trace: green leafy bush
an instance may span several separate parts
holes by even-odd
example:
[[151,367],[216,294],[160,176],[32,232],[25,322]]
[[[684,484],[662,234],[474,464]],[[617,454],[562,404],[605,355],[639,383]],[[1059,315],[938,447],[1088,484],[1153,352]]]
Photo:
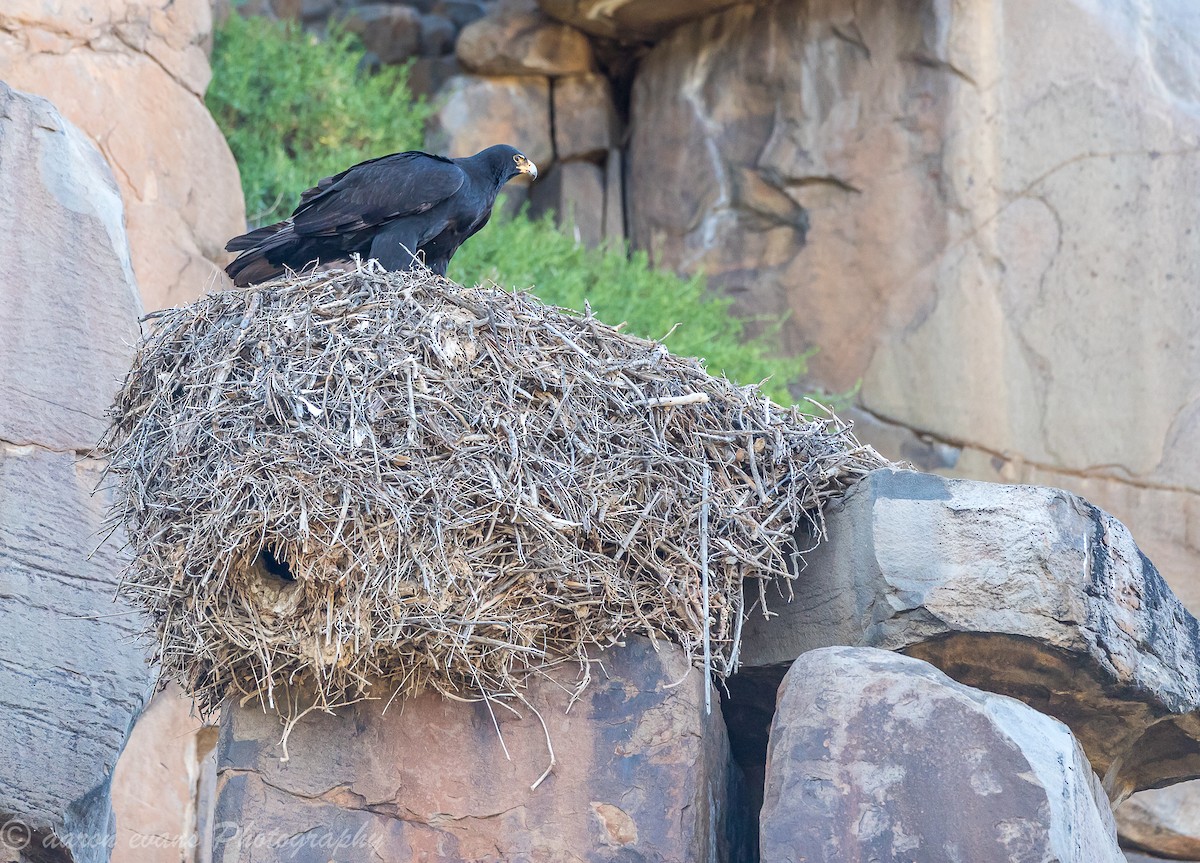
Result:
[[248,214],[255,225],[276,221],[291,213],[301,193],[319,180],[364,159],[421,146],[424,126],[431,110],[426,101],[413,99],[407,85],[407,67],[385,67],[376,74],[365,74],[360,67],[364,53],[354,35],[334,26],[325,40],[320,40],[293,24],[232,15],[215,32],[212,80],[205,101],[228,141],[240,169]]
[[756,339],[746,339],[745,321],[730,313],[731,299],[708,294],[702,275],[685,278],[652,267],[643,251],[627,255],[622,249],[588,249],[557,228],[549,214],[538,220],[501,215],[499,206],[489,225],[459,249],[451,263],[448,276],[467,285],[487,278],[508,289],[528,289],[548,303],[582,311],[586,300],[598,318],[611,324],[627,323],[626,331],[646,338],[661,339],[674,329],[666,342],[675,354],[704,357],[711,373],[724,373],[740,383],[757,383],[770,377],[763,391],[777,401],[791,403],[787,385],[805,372],[805,357],[782,357],[777,348],[778,320]]
[[[409,94],[404,68],[386,67],[375,76],[360,71],[363,52],[353,36],[335,28],[324,42],[294,26],[234,14],[216,31],[213,56],[213,77],[207,97],[209,107],[229,142],[240,169],[248,213],[256,225],[284,218],[298,201],[300,193],[320,179],[367,158],[421,146],[423,126],[432,109]],[[467,284],[489,279],[507,288],[530,289],[549,303],[582,310],[586,299],[601,320],[626,324],[629,332],[659,340],[679,324],[666,343],[675,353],[705,357],[710,370],[745,384],[771,378],[764,392],[783,404],[791,401],[786,387],[805,371],[805,357],[783,357],[777,348],[778,322],[759,338],[746,339],[745,321],[731,314],[729,299],[708,294],[702,277],[683,278],[651,267],[644,253],[585,249],[556,227],[550,218],[503,217],[497,212],[491,223],[458,251],[451,265],[450,277]]]

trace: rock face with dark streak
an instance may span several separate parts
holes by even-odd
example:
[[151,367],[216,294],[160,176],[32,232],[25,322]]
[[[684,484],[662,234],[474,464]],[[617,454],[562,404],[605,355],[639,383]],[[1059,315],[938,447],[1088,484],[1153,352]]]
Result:
[[813,554],[794,585],[795,600],[767,603],[780,616],[767,620],[753,614],[744,631],[743,661],[751,670],[788,662],[811,649],[833,645],[861,645],[900,651],[927,660],[960,682],[1015,697],[1071,726],[1114,801],[1138,789],[1160,786],[1200,775],[1200,625],[1181,605],[1120,522],[1078,497],[1055,489],[954,480],[908,471],[879,470],[871,474],[825,515],[829,539]]
[[[431,693],[408,701],[359,703],[336,716],[309,714],[288,739],[289,762],[280,763],[280,722],[255,704],[227,709],[222,721],[214,859],[220,863],[394,861],[618,861],[704,861],[724,859],[728,749],[715,691],[711,716],[704,713],[703,674],[689,667],[679,650],[663,643],[657,652],[643,639],[632,639],[627,647],[604,651],[581,698],[565,713],[578,669],[566,664],[532,685],[526,695],[546,723],[545,730],[529,706],[513,703],[520,718],[498,703],[492,706],[500,734],[486,703],[459,703]],[[549,764],[548,733],[557,760],[552,773],[533,791],[530,787]]]
[[[639,65],[632,95],[628,196],[631,240],[667,268],[704,272],[712,287],[736,299],[736,309],[765,317],[791,312],[781,333],[790,349],[821,348],[808,364],[814,379],[835,393],[858,385],[856,399],[884,435],[860,423],[860,435],[891,458],[915,448],[961,477],[1062,487],[1084,496],[1125,522],[1186,605],[1200,614],[1200,354],[1191,335],[1200,328],[1200,244],[1195,242],[1200,179],[1200,4],[1178,0],[1099,3],[1086,0],[995,0],[984,5],[936,0],[781,0],[768,4],[741,4],[679,25],[653,47]],[[647,4],[543,0],[543,5],[613,13]]]
[[809,652],[796,661],[783,682],[771,735],[760,835],[762,863],[843,863],[847,861],[904,861],[908,863],[942,863],[946,861],[1034,861],[1041,863],[1124,863],[1106,798],[1082,751],[1066,726],[1012,699],[961,686],[925,662],[887,652],[860,648],[832,648]]
[[0,83],[0,386],[0,754],[0,826],[12,817],[32,830],[30,837],[4,830],[0,850],[28,839],[33,844],[28,859],[106,862],[114,828],[108,791],[112,770],[151,683],[132,611],[113,601],[120,569],[119,539],[97,547],[107,502],[103,494],[92,495],[104,465],[88,455],[104,428],[103,413],[129,363],[140,307],[130,265],[119,191],[100,153],[44,99],[21,94]]

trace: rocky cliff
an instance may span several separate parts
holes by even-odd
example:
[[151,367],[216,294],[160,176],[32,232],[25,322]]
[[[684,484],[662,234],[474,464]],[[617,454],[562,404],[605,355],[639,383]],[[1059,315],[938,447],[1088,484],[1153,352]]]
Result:
[[[582,240],[626,237],[668,267],[707,273],[713,286],[735,297],[742,312],[789,316],[784,332],[791,349],[822,348],[811,362],[813,385],[840,392],[862,383],[855,397],[860,432],[886,452],[932,471],[987,480],[1056,485],[1087,496],[1128,522],[1185,602],[1200,608],[1198,401],[1200,295],[1191,289],[1200,260],[1191,236],[1200,177],[1200,78],[1197,74],[1199,12],[1188,4],[1009,0],[978,9],[938,1],[779,0],[772,2],[563,2],[556,0],[470,2],[471,24],[463,31],[430,144],[463,153],[481,142],[480,129],[535,150],[553,164],[533,192],[534,206],[572,212]],[[446,11],[448,3],[262,2],[317,25],[325,15],[380,8]],[[583,147],[572,143],[579,117],[612,118]]]
[[1047,483],[1082,492],[1127,520],[1187,602],[1200,606],[1197,533],[1200,448],[1198,401],[1200,295],[1194,289],[1200,256],[1192,236],[1200,184],[1200,87],[1196,7],[1175,3],[1001,2],[975,8],[953,3],[795,1],[739,6],[677,27],[648,51],[633,82],[627,187],[632,239],[668,266],[703,270],[747,310],[790,314],[788,331],[793,347],[822,346],[812,365],[819,382],[837,391],[860,383],[861,430],[924,467],[983,479]]
[[0,6],[0,82],[50,99],[65,117],[87,134],[113,168],[123,199],[133,266],[146,308],[156,309],[184,302],[221,283],[224,241],[245,229],[245,217],[236,165],[224,139],[202,102],[210,73],[206,51],[213,18],[208,0],[155,0],[151,2],[51,0],[8,0]]
[[130,361],[141,309],[131,271],[117,184],[99,151],[45,100],[15,91],[0,82],[0,200],[21,204],[0,206],[0,499],[0,807],[0,858],[87,863],[106,862],[115,831],[109,791],[114,764],[153,683],[131,607],[113,600],[122,564],[119,538],[97,551],[108,501],[105,493],[94,494],[105,464],[92,455],[111,393]]

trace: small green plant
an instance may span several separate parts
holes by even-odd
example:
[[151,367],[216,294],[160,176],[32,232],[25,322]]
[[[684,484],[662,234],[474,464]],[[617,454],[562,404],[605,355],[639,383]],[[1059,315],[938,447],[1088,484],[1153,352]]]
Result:
[[323,41],[293,24],[231,14],[215,33],[212,81],[206,97],[207,105],[226,137],[239,167],[250,221],[256,225],[281,220],[293,210],[301,193],[321,179],[368,158],[421,146],[424,125],[431,111],[425,100],[413,98],[407,85],[408,67],[385,67],[373,75],[362,70],[363,51],[356,37],[335,25]]
[[458,250],[447,275],[463,284],[489,279],[508,289],[529,290],[548,303],[581,311],[587,301],[598,318],[612,324],[626,323],[626,331],[646,338],[661,339],[671,333],[666,343],[675,354],[704,357],[711,373],[723,373],[741,383],[756,383],[771,378],[762,388],[768,396],[786,405],[792,401],[787,386],[805,372],[807,355],[786,358],[778,351],[778,319],[759,337],[748,339],[745,330],[746,321],[730,313],[731,299],[708,294],[703,276],[684,277],[651,267],[644,251],[629,253],[617,248],[587,249],[555,226],[550,213],[538,219],[500,215],[500,206],[489,224]]
[[[238,163],[249,217],[256,226],[286,217],[303,191],[320,180],[367,158],[422,146],[423,128],[432,108],[409,94],[406,68],[385,67],[375,75],[362,71],[363,51],[354,36],[334,27],[323,42],[294,25],[233,15],[215,32],[213,77],[206,100]],[[758,383],[770,377],[763,391],[784,404],[792,401],[787,388],[805,372],[806,356],[784,357],[777,347],[778,320],[757,338],[747,338],[746,321],[730,313],[731,299],[708,294],[702,276],[685,278],[651,267],[644,252],[628,254],[622,249],[589,250],[556,228],[551,218],[501,217],[498,206],[493,221],[459,250],[451,265],[450,277],[469,284],[489,279],[506,288],[531,289],[546,302],[582,311],[586,300],[599,318],[646,338],[661,339],[674,329],[666,344],[677,354],[705,357],[709,370],[742,383]]]

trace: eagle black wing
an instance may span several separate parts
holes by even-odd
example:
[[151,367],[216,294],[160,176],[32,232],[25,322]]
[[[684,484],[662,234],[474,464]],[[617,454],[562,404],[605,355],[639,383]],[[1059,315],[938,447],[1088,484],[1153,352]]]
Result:
[[225,269],[238,287],[261,282],[283,273],[287,267],[298,271],[312,262],[344,259],[350,252],[369,250],[372,238],[396,220],[423,214],[461,191],[468,179],[464,170],[450,160],[413,150],[373,159],[321,180],[316,186],[304,192],[299,205],[288,219],[250,231],[229,241],[225,250],[241,252]]
[[360,163],[340,173],[324,179],[302,194],[300,203],[289,220],[296,235],[314,237],[350,233],[375,228],[397,218],[421,214],[458,192],[466,181],[466,173],[449,159],[411,150]]

